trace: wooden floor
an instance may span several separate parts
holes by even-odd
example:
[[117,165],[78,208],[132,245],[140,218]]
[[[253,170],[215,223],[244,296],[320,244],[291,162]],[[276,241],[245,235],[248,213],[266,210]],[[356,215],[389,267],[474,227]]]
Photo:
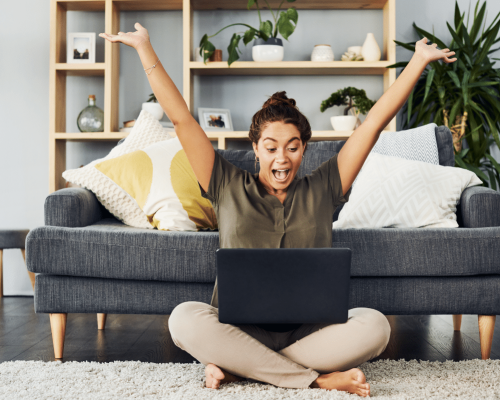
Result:
[[[189,363],[196,360],[187,353],[176,347],[171,338],[168,328],[168,315],[108,315],[105,331],[97,331],[96,314],[69,314],[68,318],[64,354],[64,361],[91,361],[106,362],[132,360],[160,363],[172,362],[177,363]],[[392,329],[391,338],[387,348],[377,359],[409,360],[413,359],[433,361],[481,359],[480,351],[477,315],[463,315],[461,332],[453,332],[452,315],[435,315],[433,316],[388,316]],[[54,356],[48,314],[34,314],[33,297],[0,297],[0,362],[12,360],[54,360]],[[500,359],[500,318],[497,318],[491,354],[491,359]]]

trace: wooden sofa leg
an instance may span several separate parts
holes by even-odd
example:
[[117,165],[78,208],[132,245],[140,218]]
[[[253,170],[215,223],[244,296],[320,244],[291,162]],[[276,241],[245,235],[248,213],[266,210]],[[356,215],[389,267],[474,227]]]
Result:
[[478,315],[478,321],[480,341],[481,353],[481,359],[485,360],[490,358],[491,349],[494,330],[496,315]]
[[63,357],[64,346],[65,334],[67,318],[67,313],[50,313],[50,321],[52,336],[54,351],[54,357],[57,359],[62,359]]
[[98,330],[104,330],[105,328],[106,321],[107,315],[106,313],[98,313],[97,316]]
[[454,331],[460,331],[461,329],[462,316],[461,314],[459,315],[453,315],[453,321]]
[[[33,290],[35,290],[35,273],[28,271],[27,270],[30,279]],[[25,262],[26,263],[25,249],[21,249],[22,254]]]

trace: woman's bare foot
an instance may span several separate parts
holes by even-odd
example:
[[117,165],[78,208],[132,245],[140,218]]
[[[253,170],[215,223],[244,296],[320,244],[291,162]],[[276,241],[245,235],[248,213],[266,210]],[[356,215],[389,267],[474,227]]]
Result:
[[365,397],[370,395],[370,387],[369,383],[366,383],[366,378],[363,372],[358,368],[353,368],[344,372],[338,371],[321,375],[309,386],[313,388],[321,388],[329,390],[335,389],[341,391],[346,391],[353,394],[357,394],[360,396]]
[[218,389],[221,384],[245,380],[245,378],[240,377],[223,370],[214,364],[212,362],[206,366],[205,372],[206,376],[206,388]]

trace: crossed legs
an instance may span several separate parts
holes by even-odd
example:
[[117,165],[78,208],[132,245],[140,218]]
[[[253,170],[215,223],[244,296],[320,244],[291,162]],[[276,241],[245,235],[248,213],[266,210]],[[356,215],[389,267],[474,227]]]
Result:
[[205,303],[189,301],[178,305],[172,312],[168,321],[170,333],[175,344],[205,365],[214,364],[231,374],[287,388],[308,388],[320,375],[349,369],[375,357],[384,351],[390,337],[390,326],[385,316],[376,310],[365,308],[349,309],[349,320],[343,324],[305,324],[293,331],[281,333],[269,332],[252,325],[239,325],[223,324],[218,321],[218,309]]

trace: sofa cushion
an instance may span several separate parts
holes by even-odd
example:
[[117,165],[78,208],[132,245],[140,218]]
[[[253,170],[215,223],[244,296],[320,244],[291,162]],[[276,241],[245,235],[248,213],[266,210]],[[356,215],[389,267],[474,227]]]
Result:
[[[215,282],[216,272],[215,251],[219,246],[218,232],[203,231],[197,232],[179,232],[151,230],[127,226],[114,219],[105,219],[86,228],[40,227],[31,230],[27,237],[27,267],[32,272],[62,275],[103,278],[150,280],[180,282]],[[443,228],[417,229],[413,228],[333,229],[332,234],[332,248],[350,248],[352,252],[351,276],[459,276],[493,274],[500,274],[500,227],[478,229],[466,228]]]

